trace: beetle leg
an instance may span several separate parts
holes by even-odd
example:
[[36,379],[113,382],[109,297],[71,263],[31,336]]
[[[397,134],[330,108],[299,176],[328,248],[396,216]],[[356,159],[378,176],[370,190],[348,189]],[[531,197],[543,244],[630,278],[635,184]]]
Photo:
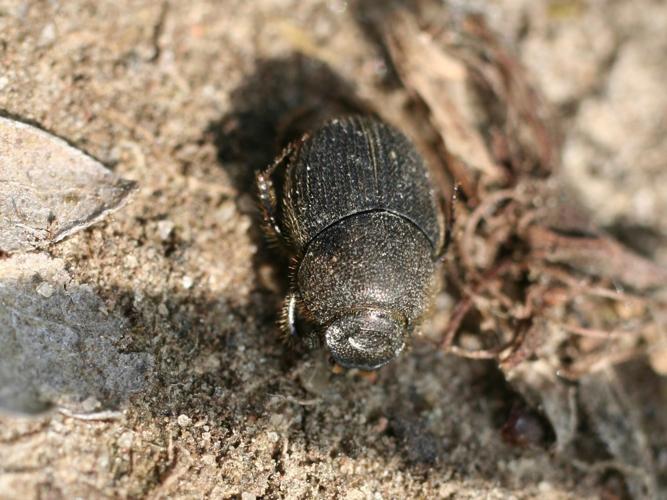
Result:
[[290,292],[286,297],[283,306],[280,323],[281,328],[288,339],[295,339],[299,334],[296,324],[296,316],[297,312],[296,307],[296,296],[294,292]]
[[448,208],[442,197],[440,199],[443,213],[447,213],[445,222],[444,241],[441,249],[438,254],[438,258],[442,258],[446,253],[452,241],[452,234],[456,219],[456,211],[455,207],[461,185],[459,182],[455,183]]
[[277,239],[284,240],[284,235],[279,223],[277,214],[278,202],[272,177],[275,172],[285,161],[293,149],[289,145],[283,151],[279,157],[266,169],[256,174],[256,184],[258,191],[260,207],[262,212],[266,228],[269,234]]
[[445,236],[444,251],[446,251],[451,243],[453,228],[455,224],[456,220],[456,204],[461,186],[457,181],[454,186],[452,194],[449,205],[449,211],[447,216]]

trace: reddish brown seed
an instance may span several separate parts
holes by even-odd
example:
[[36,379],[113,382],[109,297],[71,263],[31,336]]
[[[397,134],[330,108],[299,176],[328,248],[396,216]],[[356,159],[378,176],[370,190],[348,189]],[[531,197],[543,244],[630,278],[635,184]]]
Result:
[[542,416],[529,408],[513,408],[508,419],[501,429],[501,435],[504,441],[514,446],[524,447],[543,446],[547,443],[550,433],[548,428],[548,424]]

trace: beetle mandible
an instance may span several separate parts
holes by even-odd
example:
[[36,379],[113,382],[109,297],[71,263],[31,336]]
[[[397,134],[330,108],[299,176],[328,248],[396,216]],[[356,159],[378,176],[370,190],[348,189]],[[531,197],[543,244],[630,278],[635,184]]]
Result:
[[283,309],[283,327],[290,336],[304,336],[297,328],[297,318],[313,326],[308,338],[326,344],[334,361],[345,367],[372,370],[379,368],[398,356],[431,304],[437,285],[437,270],[449,240],[451,217],[446,218],[429,178],[427,168],[411,142],[399,131],[376,118],[353,116],[332,120],[285,148],[274,163],[256,176],[260,203],[269,234],[279,240],[291,256],[290,287]]

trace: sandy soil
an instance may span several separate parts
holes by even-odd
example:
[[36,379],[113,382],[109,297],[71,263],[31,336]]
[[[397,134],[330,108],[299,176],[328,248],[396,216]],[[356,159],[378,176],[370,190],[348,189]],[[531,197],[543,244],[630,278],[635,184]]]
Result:
[[[288,349],[274,325],[284,289],[284,262],[265,246],[257,221],[251,183],[253,169],[265,164],[274,152],[277,119],[286,109],[351,91],[381,106],[402,107],[407,98],[403,89],[393,84],[383,54],[354,7],[347,0],[176,1],[0,1],[0,111],[40,124],[100,160],[120,176],[140,183],[132,202],[112,217],[51,248],[50,254],[72,285],[98,297],[106,312],[122,324],[121,350],[150,355],[139,391],[131,395],[97,391],[94,397],[72,384],[60,398],[86,404],[36,417],[0,416],[0,498],[309,498],[622,498],[626,492],[620,474],[609,469],[577,466],[551,449],[514,447],[504,442],[500,431],[515,398],[492,363],[448,357],[421,343],[374,378],[332,372],[321,354]],[[501,0],[473,3],[518,53],[532,77],[561,115],[565,136],[563,175],[593,211],[597,222],[660,262],[667,263],[667,143],[665,136],[667,105],[667,4],[659,1]],[[667,446],[654,446],[658,477],[667,478]],[[656,389],[667,395],[662,378]]]

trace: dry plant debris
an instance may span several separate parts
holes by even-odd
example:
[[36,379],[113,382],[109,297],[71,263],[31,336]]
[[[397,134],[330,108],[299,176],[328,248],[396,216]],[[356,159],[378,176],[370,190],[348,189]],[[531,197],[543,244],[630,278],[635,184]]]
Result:
[[[596,228],[558,177],[560,141],[546,106],[529,84],[521,66],[501,45],[480,16],[450,12],[434,14],[432,2],[421,2],[421,10],[399,6],[384,11],[375,21],[401,80],[411,94],[421,102],[446,154],[438,167],[444,169],[449,183],[460,181],[466,202],[457,208],[459,228],[446,278],[458,297],[440,347],[459,356],[496,360],[508,380],[551,419],[557,438],[557,449],[563,452],[577,439],[578,410],[569,381],[581,381],[578,395],[593,430],[606,445],[614,461],[606,464],[624,474],[633,497],[657,497],[657,471],[639,419],[632,417],[632,406],[619,400],[618,394],[626,390],[613,375],[618,365],[646,356],[665,347],[664,325],[658,319],[667,309],[667,303],[654,292],[667,287],[667,269],[629,250]],[[455,340],[473,335],[477,349],[465,349]],[[462,326],[467,317],[475,317],[474,328]],[[624,429],[612,429],[613,422],[624,422]]]
[[[665,274],[657,266],[667,207],[658,192],[664,178],[663,71],[665,6],[660,2],[504,0],[500,2],[297,1],[293,0],[160,2],[146,0],[42,2],[9,0],[0,7],[0,109],[56,132],[113,168],[118,176],[142,180],[132,203],[116,216],[52,245],[50,238],[71,226],[48,227],[49,217],[36,218],[29,246],[46,253],[2,256],[8,280],[2,303],[21,307],[21,314],[5,309],[3,318],[22,318],[34,325],[53,324],[80,340],[70,361],[90,376],[83,384],[66,376],[49,380],[0,375],[22,389],[4,392],[4,406],[29,413],[63,403],[67,407],[29,419],[0,415],[0,497],[340,498],[589,498],[660,497],[667,483],[665,306],[658,290]],[[278,340],[274,321],[281,290],[280,265],[269,258],[259,237],[248,179],[271,159],[281,117],[314,106],[348,113],[361,100],[416,140],[446,194],[456,178],[462,185],[456,237],[428,339],[374,377],[333,372],[317,355],[291,351]],[[12,349],[39,353],[57,369],[70,344],[5,342]],[[536,79],[567,121],[562,142],[548,107],[527,82]],[[611,235],[641,234],[642,258],[612,239]],[[644,230],[601,232],[596,223],[618,220]],[[504,45],[508,39],[532,68],[525,72]],[[576,207],[571,191],[587,206],[602,208],[591,217]],[[479,13],[487,14],[504,43],[487,29]],[[90,330],[101,335],[99,345],[85,335]]]

